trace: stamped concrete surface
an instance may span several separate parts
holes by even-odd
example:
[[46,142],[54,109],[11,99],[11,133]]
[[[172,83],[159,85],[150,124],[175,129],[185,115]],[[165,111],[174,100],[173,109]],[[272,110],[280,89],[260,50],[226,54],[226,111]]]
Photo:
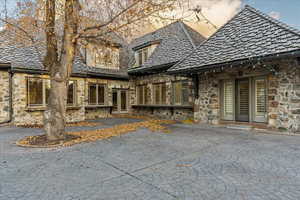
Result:
[[[153,133],[146,129],[141,129],[136,132],[106,140],[77,145],[63,149],[33,149],[21,148],[14,145],[15,141],[25,136],[39,134],[43,131],[36,129],[9,128],[5,127],[0,128],[0,200],[7,200],[92,200],[202,200],[215,200],[219,199],[232,200],[277,200],[286,199],[295,200],[300,199],[300,136],[293,136],[258,134],[251,132],[219,128],[212,128],[195,125],[174,124],[169,126],[172,131],[170,134],[158,133]],[[117,124],[137,121],[130,119],[108,119],[99,121],[104,125],[92,128],[109,127]],[[77,128],[70,128],[71,132],[82,128]]]

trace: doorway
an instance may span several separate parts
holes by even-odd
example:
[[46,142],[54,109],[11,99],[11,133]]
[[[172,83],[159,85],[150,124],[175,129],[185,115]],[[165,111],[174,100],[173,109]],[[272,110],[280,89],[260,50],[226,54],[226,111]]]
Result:
[[112,93],[112,97],[113,109],[112,108],[113,113],[127,113],[128,111],[128,90],[124,89],[113,89]]
[[249,110],[250,104],[249,106],[250,101],[249,97],[250,87],[249,80],[248,78],[246,79],[240,79],[236,80],[236,121],[249,122],[249,114],[250,108]]
[[268,119],[267,98],[267,78],[263,76],[259,77],[251,77],[247,78],[233,79],[223,80],[221,91],[222,113],[222,120],[245,122],[259,122],[266,123]]

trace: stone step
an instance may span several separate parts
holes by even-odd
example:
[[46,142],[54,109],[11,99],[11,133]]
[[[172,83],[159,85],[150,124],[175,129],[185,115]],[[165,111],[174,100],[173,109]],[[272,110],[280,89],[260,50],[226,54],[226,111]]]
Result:
[[244,125],[228,125],[225,127],[230,129],[245,130],[251,130],[254,128],[252,126]]

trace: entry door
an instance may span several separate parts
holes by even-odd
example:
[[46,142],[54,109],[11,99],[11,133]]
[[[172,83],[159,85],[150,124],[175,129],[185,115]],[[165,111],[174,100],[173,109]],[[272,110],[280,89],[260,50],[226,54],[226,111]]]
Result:
[[113,112],[118,112],[118,90],[113,89],[112,97],[113,107]]
[[120,90],[120,111],[123,112],[127,112],[128,110],[128,91],[126,90]]
[[248,78],[246,79],[238,79],[236,82],[236,120],[238,121],[242,121],[249,122],[249,101],[250,103],[249,94],[249,89],[250,89],[249,85],[249,80]]
[[113,89],[112,97],[113,105],[113,112],[116,113],[124,113],[128,112],[128,90],[120,89]]

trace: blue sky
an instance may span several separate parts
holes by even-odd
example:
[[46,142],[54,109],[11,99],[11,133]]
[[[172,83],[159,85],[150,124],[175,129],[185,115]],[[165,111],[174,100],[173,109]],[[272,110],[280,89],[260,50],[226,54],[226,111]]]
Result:
[[247,4],[260,10],[268,14],[272,12],[275,12],[280,13],[280,21],[287,23],[287,24],[296,28],[300,29],[300,0],[243,0],[243,4]]

